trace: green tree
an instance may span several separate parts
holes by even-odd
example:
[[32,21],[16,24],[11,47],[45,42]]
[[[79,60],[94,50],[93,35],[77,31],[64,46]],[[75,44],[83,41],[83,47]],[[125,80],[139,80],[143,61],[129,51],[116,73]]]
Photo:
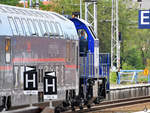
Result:
[[19,2],[19,0],[0,0],[0,4],[4,4],[16,6]]

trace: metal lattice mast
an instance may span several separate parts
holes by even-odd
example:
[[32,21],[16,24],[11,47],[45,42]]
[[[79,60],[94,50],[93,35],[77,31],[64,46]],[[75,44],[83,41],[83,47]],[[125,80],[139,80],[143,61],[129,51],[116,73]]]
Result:
[[[97,30],[97,0],[85,0],[85,20],[93,26],[96,37],[97,37],[97,33],[98,35]],[[99,77],[99,47],[94,47],[94,71],[95,77]],[[99,44],[99,40],[97,39],[95,39],[94,42]],[[89,5],[90,6],[93,5],[93,9],[90,10],[90,9]]]
[[118,20],[119,22],[118,9],[118,0],[112,0],[112,18],[111,33],[111,69],[114,71],[118,71],[120,68],[120,46],[119,37],[119,33],[118,29],[119,27]]
[[80,17],[82,20],[82,0],[80,0]]
[[[97,37],[97,0],[85,0],[85,20],[91,24],[92,26],[93,24],[94,31]],[[90,11],[89,8],[90,5],[94,5],[93,11]],[[89,17],[91,17],[91,20],[89,20]],[[95,14],[92,14],[93,13]]]
[[36,9],[39,10],[39,0],[36,0]]
[[29,7],[32,8],[32,0],[30,0]]

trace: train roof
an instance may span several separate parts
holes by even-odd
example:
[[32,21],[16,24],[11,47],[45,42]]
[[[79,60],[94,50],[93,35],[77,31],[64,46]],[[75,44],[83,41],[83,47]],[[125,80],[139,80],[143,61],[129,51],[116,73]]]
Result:
[[[34,30],[34,27],[36,27],[35,30],[37,33],[30,33],[31,35],[34,34],[42,34],[38,32],[43,32],[44,32],[44,33],[40,36],[44,36],[44,34],[48,34],[48,32],[45,32],[43,31],[46,30],[50,32],[49,28],[50,29],[53,31],[51,31],[53,35],[55,34],[59,35],[57,34],[63,35],[64,38],[78,39],[77,33],[73,31],[75,31],[75,27],[73,23],[68,19],[61,15],[54,12],[45,11],[33,9],[17,7],[13,6],[4,5],[0,4],[0,27],[3,27],[4,29],[0,31],[0,35],[6,35],[6,33],[9,35],[17,35],[12,33],[18,31],[22,31],[18,29],[22,27],[22,30],[24,30],[26,26],[28,26],[28,28],[31,28],[28,31]],[[29,25],[27,25],[25,26],[23,22],[25,22],[26,20],[26,23],[29,23]],[[36,25],[36,20],[38,26],[40,23],[39,29]],[[14,25],[14,27],[12,27],[14,23],[18,25]],[[12,31],[15,29],[16,27],[16,31]],[[30,21],[28,22],[28,20],[31,20],[31,23]],[[23,34],[26,35],[27,35],[27,33]],[[11,17],[11,21],[10,23],[10,19]],[[18,24],[19,22],[20,24],[19,26]],[[17,34],[20,35],[20,33]],[[18,18],[18,22],[17,20]],[[33,23],[33,27],[32,25]],[[42,30],[40,30],[41,28]],[[23,20],[24,18],[24,21]],[[53,25],[50,25],[51,24]]]
[[66,21],[70,21],[68,19],[61,15],[54,12],[39,10],[27,8],[17,7],[13,6],[5,5],[0,4],[0,12],[3,13],[10,15],[8,14],[14,14],[26,16],[36,17],[43,18],[47,17],[45,18],[49,17],[53,19],[56,17],[60,19]]

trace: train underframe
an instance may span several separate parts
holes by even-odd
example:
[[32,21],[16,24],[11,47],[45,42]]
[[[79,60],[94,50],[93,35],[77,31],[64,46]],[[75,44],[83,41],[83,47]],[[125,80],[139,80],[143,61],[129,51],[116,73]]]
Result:
[[[55,105],[55,112],[58,113],[67,110],[69,108],[70,108],[74,111],[76,107],[83,109],[83,107],[87,106],[87,108],[90,108],[92,104],[99,104],[104,98],[105,100],[106,94],[106,78],[87,78],[86,82],[84,78],[80,78],[79,93],[77,96],[75,90],[66,90],[66,100],[63,101],[58,104]],[[2,106],[0,108],[1,112],[3,109],[7,109],[11,108],[11,96],[4,96],[2,97],[1,98]]]
[[73,112],[77,106],[79,109],[83,109],[83,107],[85,107],[90,108],[92,104],[95,105],[93,104],[98,104],[106,98],[106,80],[107,82],[106,78],[88,78],[87,77],[86,82],[84,78],[80,78],[79,93],[80,94],[76,96],[75,94],[75,90],[68,90],[66,94],[66,100],[61,103],[63,104],[56,106],[55,111],[57,113],[67,110],[69,108],[71,108]]

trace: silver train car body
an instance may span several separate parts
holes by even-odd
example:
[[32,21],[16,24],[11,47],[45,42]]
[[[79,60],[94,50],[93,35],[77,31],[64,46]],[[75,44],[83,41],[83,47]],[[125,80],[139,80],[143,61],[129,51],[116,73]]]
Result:
[[[15,106],[27,104],[32,103],[42,102],[43,82],[43,77],[45,76],[45,72],[54,71],[56,72],[57,80],[58,100],[65,100],[67,94],[71,94],[68,92],[74,91],[77,96],[79,92],[79,71],[78,67],[79,61],[78,56],[79,58],[79,44],[78,40],[79,40],[77,32],[73,22],[58,14],[52,12],[48,12],[31,9],[27,9],[4,5],[0,5],[0,100],[1,98],[0,104],[2,104],[2,97],[10,97],[9,99],[11,102],[11,106]],[[38,75],[38,86],[39,86],[38,90],[39,94],[37,95],[33,95],[31,98],[23,93],[23,73],[32,67],[36,68]]]

